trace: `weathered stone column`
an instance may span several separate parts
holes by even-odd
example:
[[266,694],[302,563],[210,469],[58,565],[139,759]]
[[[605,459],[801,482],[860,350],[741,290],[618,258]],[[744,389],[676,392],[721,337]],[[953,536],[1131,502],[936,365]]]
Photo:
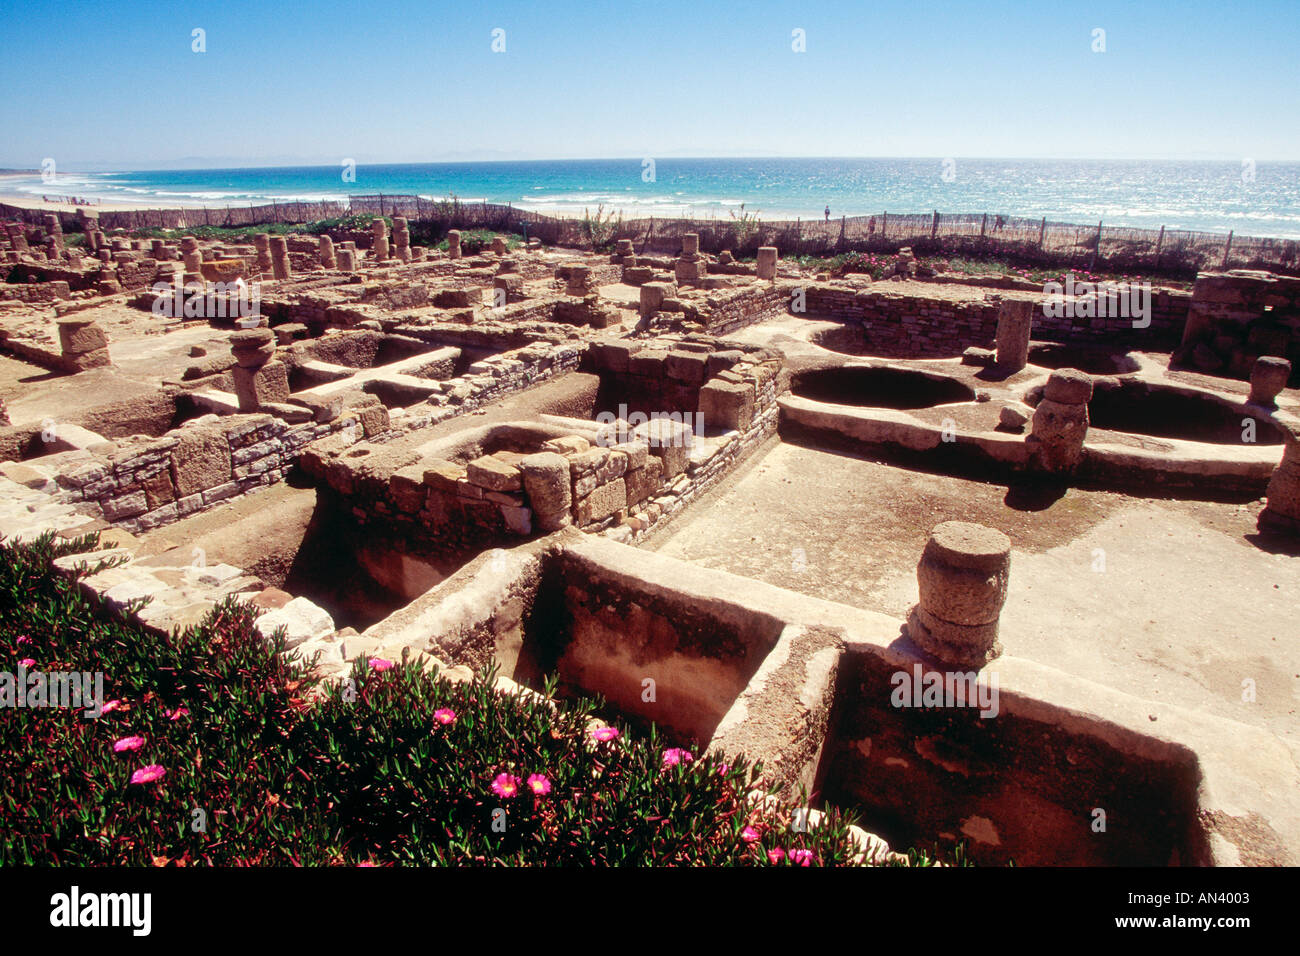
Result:
[[254,412],[267,402],[283,403],[288,401],[290,393],[286,365],[273,359],[275,352],[275,335],[268,327],[235,332],[231,336],[231,349],[237,363],[232,374],[241,412]]
[[341,271],[350,272],[356,271],[356,254],[354,250],[342,246],[337,253],[337,266]]
[[997,368],[1004,373],[1013,373],[1022,370],[1028,363],[1029,346],[1035,302],[1020,300],[1008,300],[1001,303],[996,330]]
[[775,280],[778,257],[778,251],[776,247],[764,246],[757,250],[756,274],[759,279],[768,280]]
[[1276,396],[1286,387],[1292,368],[1291,364],[1287,359],[1271,356],[1261,356],[1255,362],[1250,376],[1251,388],[1248,402],[1266,407],[1275,407]]
[[269,243],[272,266],[273,279],[287,279],[291,277],[292,273],[286,238],[282,236],[272,236]]
[[159,262],[164,261],[169,258],[167,252],[165,241],[161,239],[153,239],[151,242],[151,249],[150,253],[152,258]]
[[461,233],[457,230],[450,230],[447,235],[448,245],[448,258],[455,259],[462,257],[461,246]]
[[544,531],[555,531],[572,523],[571,512],[572,499],[570,466],[568,458],[554,452],[544,452],[525,456],[519,463],[524,489],[538,527]]
[[566,294],[576,296],[587,296],[591,291],[591,270],[590,266],[574,264],[568,267],[566,275]]
[[180,245],[185,273],[202,274],[202,258],[197,238],[190,236],[182,237]]
[[372,222],[372,251],[374,260],[382,262],[389,258],[389,244],[387,236],[387,226],[383,218],[374,218]]
[[951,520],[938,525],[932,532],[917,568],[920,599],[908,616],[908,632],[914,644],[949,668],[980,668],[1001,654],[998,633],[1000,613],[1007,596],[1011,546],[1008,536],[982,525]]
[[664,300],[671,290],[667,284],[662,282],[647,282],[639,287],[639,314],[644,317],[662,308]]
[[616,242],[616,249],[611,258],[611,262],[615,264],[626,264],[628,260],[635,258],[635,251],[632,239],[618,239]]
[[[102,295],[112,295],[121,291],[121,285],[117,278],[116,270],[108,260],[102,264],[98,274],[97,283],[97,290]],[[101,256],[108,254],[106,250],[101,250]]]
[[394,216],[393,221],[393,237],[396,258],[403,262],[409,262],[411,258],[409,225],[406,218]]
[[260,233],[254,235],[254,245],[256,253],[256,265],[258,270],[263,273],[272,273],[273,264],[270,252],[270,234]]
[[92,319],[75,315],[57,319],[63,361],[71,368],[77,371],[110,365],[111,361],[108,348],[108,341],[104,332]]
[[319,238],[319,258],[320,264],[323,268],[331,270],[337,268],[337,260],[332,239],[329,235],[321,235]]
[[46,234],[48,239],[52,239],[58,252],[61,253],[65,246],[64,238],[61,226],[60,217],[56,214],[44,214],[43,220]]
[[22,224],[6,223],[5,228],[14,249],[20,253],[25,253],[29,252],[29,246],[27,242]]
[[1068,472],[1074,469],[1082,459],[1084,443],[1089,425],[1088,403],[1093,394],[1093,383],[1090,375],[1075,369],[1062,369],[1052,372],[1044,389],[1044,394],[1033,415],[1031,433],[1027,439],[1033,464],[1041,470],[1056,473]]
[[99,220],[97,215],[88,213],[82,215],[82,226],[85,239],[84,245],[86,249],[90,254],[94,254],[98,248],[97,237],[103,234],[99,234]]
[[1295,426],[1283,425],[1285,444],[1283,458],[1271,477],[1266,490],[1267,505],[1258,517],[1257,524],[1260,530],[1300,536],[1300,437]]
[[492,243],[492,252],[499,256],[504,256],[507,251],[507,247],[506,240],[500,236],[495,236]]
[[699,254],[699,237],[697,233],[688,233],[683,236],[681,256],[676,260],[674,268],[676,280],[680,282],[695,282],[704,277],[707,271],[707,263],[704,257]]

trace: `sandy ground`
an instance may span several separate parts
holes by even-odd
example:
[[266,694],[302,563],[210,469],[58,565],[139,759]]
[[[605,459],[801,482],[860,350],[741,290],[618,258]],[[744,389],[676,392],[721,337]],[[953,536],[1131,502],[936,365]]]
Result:
[[[1148,700],[1171,703],[1268,728],[1289,743],[1300,758],[1300,656],[1294,612],[1300,595],[1300,555],[1270,552],[1254,533],[1258,506],[1131,498],[1122,494],[1072,489],[1050,505],[1013,495],[1003,486],[902,469],[854,457],[773,441],[647,545],[662,553],[820,597],[902,617],[917,598],[916,563],[931,527],[943,521],[968,519],[1008,533],[1014,546],[1009,598],[1000,622],[1004,653],[1035,660]],[[1254,681],[1256,703],[1243,702],[1243,682]]]

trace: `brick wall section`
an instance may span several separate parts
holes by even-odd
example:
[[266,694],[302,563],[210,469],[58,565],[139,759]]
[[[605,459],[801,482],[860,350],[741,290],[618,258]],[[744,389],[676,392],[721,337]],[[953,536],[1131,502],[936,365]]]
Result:
[[715,336],[725,336],[745,327],[770,319],[787,311],[789,304],[789,289],[766,282],[736,290],[720,290],[710,293],[706,300],[706,308],[700,311],[708,334]]
[[1294,369],[1300,369],[1300,278],[1247,270],[1234,270],[1226,273],[1203,273],[1198,276],[1193,290],[1190,312],[1178,358],[1205,372],[1248,378],[1255,359],[1265,355],[1290,359]]
[[[717,372],[710,380],[719,391],[752,396],[743,408],[743,427],[727,430],[714,437],[694,437],[692,445],[654,445],[633,423],[619,422],[607,427],[597,445],[578,435],[545,441],[535,450],[553,452],[568,460],[569,522],[590,534],[607,531],[623,540],[636,540],[661,525],[776,431],[779,412],[777,397],[789,388],[777,355],[766,350],[737,348],[702,354]],[[303,464],[347,500],[357,521],[401,529],[404,538],[438,544],[438,548],[482,547],[537,532],[534,510],[520,466],[524,453],[501,451],[464,464],[431,457],[387,470],[342,457]],[[595,363],[624,367],[627,345],[607,346]],[[676,427],[692,431],[694,416],[690,415]],[[669,362],[655,355],[649,361]]]
[[71,289],[68,281],[59,280],[50,282],[0,284],[0,300],[33,303],[49,302],[58,299],[69,299]]
[[[825,284],[812,284],[805,287],[806,316],[819,318],[830,317],[861,327],[866,344],[883,355],[903,357],[954,356],[971,346],[993,347],[1000,304],[996,301],[956,301]],[[1037,340],[1120,346],[1126,349],[1143,348],[1168,349],[1178,344],[1187,316],[1190,294],[1171,290],[1152,290],[1150,327],[1135,329],[1131,318],[1117,316],[1097,317],[1054,317],[1035,311],[1032,337]]]
[[347,411],[331,422],[292,424],[268,414],[205,416],[158,438],[76,465],[58,476],[65,501],[92,504],[107,522],[135,533],[170,523],[280,480],[306,444],[338,431],[354,435],[357,441],[387,428],[387,411],[378,405]]

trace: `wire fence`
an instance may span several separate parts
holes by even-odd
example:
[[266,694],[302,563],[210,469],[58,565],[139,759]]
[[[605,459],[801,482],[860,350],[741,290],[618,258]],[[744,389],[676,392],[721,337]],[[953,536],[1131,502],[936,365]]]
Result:
[[[991,213],[882,213],[834,219],[760,221],[754,217],[721,219],[587,217],[583,219],[522,210],[510,205],[427,199],[416,195],[352,195],[347,202],[272,202],[268,204],[181,209],[107,210],[97,213],[101,229],[195,228],[201,226],[236,228],[274,223],[299,224],[356,216],[403,216],[424,226],[416,235],[440,235],[452,228],[518,232],[551,245],[583,247],[631,238],[640,253],[676,253],[685,234],[698,233],[703,251],[751,254],[761,245],[776,245],[784,256],[827,256],[854,251],[888,253],[910,245],[917,254],[1011,258],[1031,264],[1097,269],[1192,273],[1202,269],[1259,268],[1290,273],[1300,270],[1298,241],[1183,230],[1070,224]],[[0,217],[39,225],[47,212],[0,204]],[[59,213],[65,229],[79,230],[84,213]]]

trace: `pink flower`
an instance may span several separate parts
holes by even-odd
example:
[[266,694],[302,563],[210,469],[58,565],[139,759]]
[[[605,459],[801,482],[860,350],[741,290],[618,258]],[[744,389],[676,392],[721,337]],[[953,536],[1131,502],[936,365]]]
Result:
[[535,795],[545,795],[551,792],[552,786],[548,778],[542,774],[532,774],[527,779],[527,785]]
[[18,666],[23,667],[30,667],[36,663],[35,659],[28,657],[30,658],[24,658],[18,661]]
[[139,749],[145,744],[145,739],[140,736],[126,736],[115,741],[113,748],[115,752],[134,751]]
[[105,703],[101,709],[101,714],[106,714],[118,709],[121,705],[122,702],[118,699],[113,699]]
[[789,852],[789,858],[792,864],[806,867],[810,866],[814,859],[812,852],[806,849],[791,849]]
[[29,635],[24,634],[19,636],[16,641],[17,644],[20,645],[33,642]]
[[728,772],[729,768],[729,764],[724,763],[719,766],[718,771],[719,774],[724,775]]
[[785,851],[778,847],[767,851],[767,857],[770,863],[774,865],[780,862],[785,856]]
[[521,782],[518,777],[504,772],[496,777],[491,785],[491,789],[499,796],[505,798],[513,798],[518,792]]
[[751,843],[760,839],[760,835],[758,831],[751,826],[746,826],[741,832],[741,837],[744,842]]
[[368,663],[371,669],[381,672],[388,670],[393,666],[393,662],[386,659],[376,657],[370,659]]
[[182,717],[189,716],[190,712],[184,706],[176,708],[176,710],[168,714],[169,720],[174,721]]
[[357,867],[374,867],[377,865],[371,861],[364,861],[357,864]]
[[433,713],[433,718],[438,722],[445,725],[453,723],[456,716],[454,711],[449,708],[440,708]]
[[670,748],[663,753],[663,767],[675,766],[693,760],[693,756],[689,751],[679,748]]
[[144,784],[156,781],[164,776],[167,771],[162,766],[154,764],[143,767],[135,772],[129,781],[133,784]]
[[614,727],[600,727],[590,731],[590,735],[594,740],[602,742],[610,741],[616,739],[620,734],[619,730]]

